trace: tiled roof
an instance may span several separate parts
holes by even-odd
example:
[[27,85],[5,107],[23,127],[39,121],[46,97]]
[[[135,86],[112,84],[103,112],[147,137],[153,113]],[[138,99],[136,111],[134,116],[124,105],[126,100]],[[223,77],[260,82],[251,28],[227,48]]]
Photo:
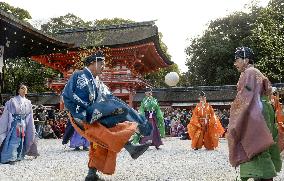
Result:
[[156,25],[155,27],[154,21],[147,21],[149,22],[131,23],[127,24],[115,25],[99,26],[91,28],[82,28],[70,29],[60,30],[57,34],[57,38],[71,43],[75,43],[75,47],[101,46],[112,46],[116,45],[127,44],[142,41],[153,37],[158,35],[158,29]]
[[52,53],[57,52],[64,52],[68,49],[75,49],[106,46],[109,47],[124,47],[143,44],[153,42],[156,50],[165,63],[169,65],[173,64],[162,50],[161,47],[158,33],[158,29],[153,20],[152,21],[114,25],[103,26],[91,28],[81,28],[61,30],[55,37],[50,36],[34,28],[28,23],[20,20],[8,13],[0,9],[0,44],[5,45],[4,58],[27,57]]
[[13,16],[13,15],[2,10],[0,10],[0,44],[5,45],[4,52],[4,58],[27,57],[34,55],[38,55],[43,54],[57,52],[68,48],[72,46],[72,44],[67,43],[50,36],[34,28],[28,23],[20,20]]
[[[161,89],[153,89],[153,96],[159,100],[157,101],[164,102],[197,102],[199,97],[199,93],[202,91],[205,92],[207,101],[211,102],[223,102],[230,101],[234,100],[237,91],[236,90],[236,86],[199,86],[197,87],[175,88],[165,89],[167,88]],[[136,92],[134,99],[135,102],[140,102],[143,98],[145,96],[144,91],[138,91],[140,92]]]

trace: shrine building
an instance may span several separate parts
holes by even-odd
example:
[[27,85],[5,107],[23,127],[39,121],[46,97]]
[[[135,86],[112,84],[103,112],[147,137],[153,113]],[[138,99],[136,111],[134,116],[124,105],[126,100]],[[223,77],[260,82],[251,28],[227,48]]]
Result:
[[153,21],[96,27],[90,28],[85,28],[67,29],[59,31],[55,36],[50,36],[34,28],[26,22],[19,20],[10,14],[0,10],[0,46],[4,50],[3,58],[29,57],[34,61],[56,70],[62,73],[63,77],[48,81],[48,86],[56,92],[60,94],[68,79],[76,69],[82,68],[82,61],[85,57],[90,55],[99,49],[103,51],[106,55],[106,67],[101,77],[102,81],[109,87],[114,94],[122,99],[132,106],[134,97],[137,91],[151,86],[147,81],[143,79],[143,75],[147,73],[153,72],[173,64],[162,50],[160,42],[158,28]]

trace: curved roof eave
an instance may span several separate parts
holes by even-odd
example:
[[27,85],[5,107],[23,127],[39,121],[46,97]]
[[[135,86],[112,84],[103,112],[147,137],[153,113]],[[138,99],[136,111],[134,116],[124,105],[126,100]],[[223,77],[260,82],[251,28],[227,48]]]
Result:
[[0,21],[3,21],[10,24],[18,29],[34,35],[35,36],[45,40],[63,47],[69,48],[73,46],[74,44],[62,41],[55,38],[49,35],[48,35],[41,31],[33,27],[28,23],[18,19],[11,14],[8,13],[2,10],[0,10]]

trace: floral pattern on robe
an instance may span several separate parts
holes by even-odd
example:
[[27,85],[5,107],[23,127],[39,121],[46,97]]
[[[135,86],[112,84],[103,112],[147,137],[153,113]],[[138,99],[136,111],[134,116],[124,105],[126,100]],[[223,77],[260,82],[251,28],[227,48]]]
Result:
[[270,147],[274,142],[271,134],[267,126],[262,113],[262,104],[259,98],[263,95],[267,95],[269,88],[270,84],[267,78],[257,69],[251,65],[246,68],[245,72],[242,72],[237,85],[237,93],[236,97],[231,106],[227,137],[228,141],[229,151],[229,159],[232,166],[237,166],[241,163],[247,162],[254,156],[262,152]]

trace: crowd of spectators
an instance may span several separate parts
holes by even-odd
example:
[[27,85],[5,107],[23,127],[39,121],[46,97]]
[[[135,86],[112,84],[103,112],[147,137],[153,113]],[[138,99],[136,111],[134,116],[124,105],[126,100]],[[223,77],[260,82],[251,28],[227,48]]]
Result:
[[[33,109],[35,124],[37,134],[39,138],[49,139],[50,138],[56,138],[60,139],[63,136],[68,118],[66,111],[61,111],[53,107],[48,107],[40,105],[38,106],[34,106]],[[166,136],[176,137],[180,137],[182,139],[188,139],[187,126],[191,118],[192,114],[192,109],[171,108],[167,108],[163,110],[164,114],[164,120],[165,126]],[[229,121],[229,109],[214,109],[216,114],[220,119],[222,126],[226,129],[228,125]],[[0,107],[0,116],[3,111],[3,107]]]
[[65,111],[61,111],[58,109],[53,108],[55,107],[45,107],[41,105],[37,106],[34,106],[33,113],[34,113],[35,127],[39,138],[49,139],[50,138],[56,138],[60,139],[63,136],[68,118],[67,116],[67,112]]

